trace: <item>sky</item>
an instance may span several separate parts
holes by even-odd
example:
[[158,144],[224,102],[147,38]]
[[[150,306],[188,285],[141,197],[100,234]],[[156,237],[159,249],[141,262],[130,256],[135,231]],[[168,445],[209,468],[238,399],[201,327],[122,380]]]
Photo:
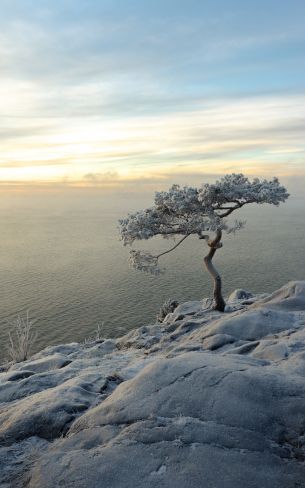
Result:
[[276,175],[293,187],[303,189],[305,180],[305,4],[303,0],[156,0],[0,0],[1,15],[0,20],[0,184],[8,186],[44,185],[113,188],[139,188],[147,185],[159,187],[173,181],[188,183],[233,172],[243,172],[248,175],[267,177]]

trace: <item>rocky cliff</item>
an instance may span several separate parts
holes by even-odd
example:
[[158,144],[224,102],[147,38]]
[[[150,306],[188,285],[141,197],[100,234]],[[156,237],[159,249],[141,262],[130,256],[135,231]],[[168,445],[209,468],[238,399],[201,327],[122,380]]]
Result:
[[0,487],[54,488],[59,487],[90,488],[199,488],[288,488],[305,487],[305,282],[291,282],[273,294],[256,296],[239,289],[230,296],[224,314],[208,310],[207,301],[185,303],[179,306],[160,323],[139,328],[116,340],[103,340],[80,345],[76,343],[47,348],[27,361],[16,364],[0,374]]

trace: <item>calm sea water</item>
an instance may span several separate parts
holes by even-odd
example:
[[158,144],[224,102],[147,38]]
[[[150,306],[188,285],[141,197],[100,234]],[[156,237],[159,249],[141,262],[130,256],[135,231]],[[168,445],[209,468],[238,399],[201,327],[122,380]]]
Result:
[[[182,301],[210,296],[211,290],[209,278],[203,268],[203,257],[207,251],[205,243],[195,238],[190,238],[173,253],[162,258],[168,272],[160,277],[149,276],[130,269],[127,260],[128,251],[118,239],[117,220],[129,211],[143,208],[151,203],[152,195],[109,195],[97,190],[87,191],[63,190],[56,192],[27,194],[15,192],[2,194],[0,216],[1,237],[0,246],[0,341],[1,359],[6,356],[5,350],[10,323],[19,314],[25,316],[27,309],[37,321],[38,338],[35,351],[50,344],[85,340],[100,325],[104,337],[116,337],[133,328],[153,322],[160,306],[168,297]],[[305,279],[304,253],[305,245],[305,199],[291,198],[287,203],[277,208],[269,206],[254,206],[241,210],[238,217],[247,219],[247,227],[235,236],[225,236],[224,247],[216,254],[215,263],[223,275],[225,294],[240,286],[255,292],[269,292],[281,286],[291,279]],[[156,241],[150,244],[160,251],[170,245],[170,241]]]

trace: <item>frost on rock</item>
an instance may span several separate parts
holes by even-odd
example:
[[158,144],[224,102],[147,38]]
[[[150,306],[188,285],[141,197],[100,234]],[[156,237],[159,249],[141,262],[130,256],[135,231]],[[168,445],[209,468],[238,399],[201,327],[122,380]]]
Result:
[[237,300],[245,300],[249,299],[253,297],[253,295],[251,292],[241,289],[237,289],[231,293],[228,298],[228,302],[234,302]]
[[275,292],[261,300],[257,302],[257,304],[253,305],[254,308],[263,307],[272,309],[297,311],[298,310],[303,311],[305,304],[305,282],[301,281],[291,281]]
[[[289,283],[276,292],[263,298],[260,294],[245,300],[243,294],[234,294],[235,310],[224,314],[210,310],[200,302],[187,302],[176,308],[166,322],[140,327],[102,347],[103,343],[48,348],[18,367],[0,374],[0,486],[34,488],[64,486],[83,488],[115,487],[124,488],[162,487],[167,488],[198,488],[203,482],[210,488],[294,488],[303,486],[305,477],[305,281]],[[42,364],[49,365],[49,369],[41,370]],[[60,366],[59,355],[65,362]]]

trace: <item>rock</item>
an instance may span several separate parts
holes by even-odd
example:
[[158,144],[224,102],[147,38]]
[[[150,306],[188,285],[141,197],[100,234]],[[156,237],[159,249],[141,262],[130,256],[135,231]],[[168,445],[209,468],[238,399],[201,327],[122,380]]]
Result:
[[[125,429],[115,437],[99,446],[94,445],[89,449],[75,449],[76,445],[67,447],[63,442],[59,450],[51,450],[47,458],[43,456],[42,461],[31,473],[30,487],[51,488],[58,486],[72,486],[96,488],[103,486],[109,488],[151,488],[161,486],[166,488],[202,487],[202,479],[206,488],[234,488],[238,487],[249,488],[292,488],[296,486],[295,482],[302,482],[303,469],[295,459],[287,463],[276,452],[269,451],[270,445],[250,431],[242,431],[229,427],[225,432],[218,424],[200,422],[190,418],[179,424],[180,419],[152,424],[148,421],[142,421]],[[99,428],[96,433],[102,437],[101,432],[103,428]],[[86,434],[90,439],[91,430]],[[73,441],[78,442],[78,435]]]
[[34,371],[31,371],[24,369],[20,371],[11,371],[6,374],[2,376],[1,380],[4,381],[11,381],[9,382],[19,381],[35,374]]
[[273,341],[271,340],[261,341],[259,347],[256,348],[252,355],[254,357],[265,359],[272,361],[280,361],[288,357],[289,353],[289,348],[288,350],[287,344]]
[[242,340],[251,341],[260,339],[270,334],[274,334],[289,329],[293,326],[295,319],[294,315],[289,313],[275,310],[251,310],[242,311],[230,314],[226,314],[220,319],[215,321],[204,330],[205,337],[213,336],[217,334],[226,334],[232,336],[237,340]]
[[61,370],[56,370],[35,374],[33,371],[31,375],[26,375],[23,379],[22,374],[24,371],[10,373],[16,375],[20,375],[18,379],[11,381],[9,377],[0,378],[0,402],[9,402],[23,398],[48,389],[53,388],[72,378],[76,375],[76,370],[69,368],[65,368]]
[[287,311],[305,311],[305,281],[292,281],[287,284],[262,300],[260,300],[253,305],[253,308],[259,308],[266,307],[269,309],[273,309]]
[[[259,341],[250,341],[252,342],[247,342],[237,347],[230,349],[226,351],[226,354],[246,354],[251,352],[255,349],[256,349],[259,344]],[[256,356],[254,355],[254,357],[258,357]]]
[[292,282],[271,295],[244,298],[244,291],[236,291],[226,313],[222,314],[209,309],[208,301],[182,303],[163,323],[140,327],[119,339],[48,347],[29,360],[0,373],[0,484],[5,487],[50,488],[64,486],[78,488],[157,488],[197,488],[203,484],[208,488],[294,488],[303,486],[305,477],[305,436],[304,432],[305,388],[305,282]]
[[49,446],[49,442],[38,437],[32,437],[9,446],[0,446],[0,464],[1,468],[0,473],[0,486],[3,488],[23,488],[28,478],[28,474],[34,463]]
[[175,309],[173,313],[169,313],[164,319],[163,322],[169,324],[174,322],[177,320],[183,319],[186,315],[193,315],[203,310],[203,302],[201,301],[189,301],[182,304],[178,305]]
[[133,347],[139,349],[148,349],[154,345],[154,344],[158,343],[162,336],[162,331],[161,326],[157,324],[153,326],[145,326],[131,331],[127,334],[121,338],[117,340],[117,347],[120,349],[125,348],[129,348]]
[[116,341],[111,339],[107,339],[100,343],[99,342],[95,344],[91,345],[91,347],[86,348],[86,352],[83,355],[83,357],[88,357],[101,356],[109,354],[115,350],[116,348]]
[[68,365],[71,361],[67,357],[60,354],[55,354],[53,355],[34,360],[28,360],[21,363],[17,363],[10,368],[11,371],[19,370],[17,371],[28,370],[34,372],[39,373],[51,370],[58,369],[62,368]]
[[67,356],[74,353],[79,351],[80,347],[80,343],[72,342],[74,343],[66,344],[62,344],[53,346],[49,346],[37,353],[31,358],[34,359],[38,359],[42,358],[46,356],[51,356],[57,354]]
[[236,339],[232,336],[227,334],[215,334],[215,335],[208,337],[204,339],[203,344],[204,348],[209,350],[211,351],[219,349],[228,344],[234,343]]
[[233,302],[239,300],[243,300],[253,298],[253,294],[251,292],[241,289],[236,289],[236,290],[232,292],[229,296],[227,300],[229,302]]
[[19,400],[18,403],[11,403],[1,406],[0,411],[0,443],[9,445],[19,440],[34,436],[38,436],[42,438],[50,440],[61,435],[65,428],[79,413],[84,411],[95,401],[96,397],[95,392],[100,391],[105,382],[105,378],[99,378],[98,374],[93,374],[90,376],[78,377],[67,381],[55,388],[51,388]]
[[[205,479],[205,486],[217,487],[294,487],[297,482],[301,483],[304,475],[304,467],[295,459],[291,459],[286,448],[281,445],[283,435],[293,438],[303,429],[305,397],[303,378],[288,381],[274,370],[266,371],[264,366],[251,360],[240,360],[232,356],[223,357],[201,353],[187,353],[171,359],[154,362],[139,373],[134,379],[122,383],[106,401],[82,415],[72,426],[67,439],[62,440],[43,456],[32,473],[30,487],[53,487],[62,485],[97,488],[102,478],[104,486],[139,488],[145,486],[156,486],[156,476],[162,477],[162,487],[197,487],[201,480]],[[105,439],[105,428],[113,426],[117,428]],[[83,440],[85,435],[87,440],[86,448],[80,448],[79,438]]]

